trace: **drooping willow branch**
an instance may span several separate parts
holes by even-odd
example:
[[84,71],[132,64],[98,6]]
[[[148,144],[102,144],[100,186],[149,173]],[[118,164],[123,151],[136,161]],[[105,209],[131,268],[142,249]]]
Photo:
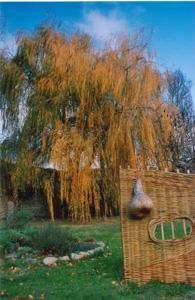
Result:
[[[99,216],[116,214],[118,210],[118,172],[119,166],[136,168],[137,162],[135,146],[138,141],[141,148],[141,164],[144,169],[149,163],[154,163],[160,167],[166,167],[170,154],[167,150],[167,146],[172,134],[172,123],[170,107],[163,102],[162,97],[163,80],[160,74],[150,59],[142,35],[119,41],[117,49],[108,48],[103,51],[97,51],[92,47],[89,36],[76,33],[68,39],[51,28],[40,28],[32,37],[24,36],[18,42],[17,52],[14,58],[10,61],[2,57],[2,69],[0,90],[5,129],[9,127],[13,135],[6,139],[3,144],[5,159],[17,163],[11,171],[12,185],[16,189],[25,189],[26,184],[31,184],[34,189],[41,189],[45,192],[50,213],[51,219],[54,220],[54,191],[55,183],[53,176],[47,177],[41,169],[33,172],[31,166],[41,166],[48,162],[52,163],[58,171],[59,183],[58,195],[61,203],[66,203],[68,210],[68,214],[72,219],[85,221],[90,219],[92,215]],[[26,115],[21,126],[20,117],[21,103],[25,103],[25,109]],[[10,153],[6,152],[10,143],[18,145]]]

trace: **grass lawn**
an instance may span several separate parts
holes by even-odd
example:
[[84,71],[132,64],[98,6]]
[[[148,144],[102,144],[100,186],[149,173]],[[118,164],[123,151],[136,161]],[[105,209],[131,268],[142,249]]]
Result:
[[[126,286],[122,281],[123,272],[122,263],[122,252],[121,245],[120,228],[118,220],[111,223],[101,223],[89,225],[77,226],[71,226],[73,230],[81,238],[93,238],[105,242],[109,249],[106,254],[89,259],[85,259],[71,264],[65,263],[58,263],[57,267],[49,268],[40,264],[29,265],[20,260],[10,262],[6,261],[1,268],[1,287],[0,291],[4,290],[9,294],[6,296],[0,296],[3,299],[29,299],[28,295],[33,295],[34,299],[61,300],[61,299],[84,300],[103,299],[107,300],[111,299],[113,300],[117,299],[121,300],[126,299],[181,299],[195,299],[195,287],[183,284],[162,284],[155,281],[140,287],[134,283],[130,283]],[[15,273],[10,269],[12,266],[19,267],[21,270]],[[61,225],[65,227],[70,225]]]

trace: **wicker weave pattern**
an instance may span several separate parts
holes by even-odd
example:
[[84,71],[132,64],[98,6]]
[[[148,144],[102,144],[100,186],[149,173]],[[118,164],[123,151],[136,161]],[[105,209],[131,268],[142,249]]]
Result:
[[[127,169],[120,169],[121,210],[121,221],[124,267],[124,276],[126,280],[133,280],[140,283],[144,283],[152,279],[159,280],[163,282],[187,282],[195,285],[195,193],[195,175],[180,174],[157,171],[142,171],[141,176],[144,191],[152,198],[154,204],[154,208],[150,215],[141,220],[134,220],[128,217],[128,204],[131,199],[136,179],[136,170]],[[192,226],[192,232],[188,237],[179,240],[155,242],[151,237],[150,233],[151,229],[150,226],[151,222],[166,220],[173,220],[176,218],[185,218],[191,220]]]

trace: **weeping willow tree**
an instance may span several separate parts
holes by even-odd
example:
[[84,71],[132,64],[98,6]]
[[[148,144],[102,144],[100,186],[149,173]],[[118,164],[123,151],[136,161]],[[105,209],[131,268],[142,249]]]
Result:
[[[14,202],[19,203],[17,191],[23,189],[28,185],[32,186],[34,190],[41,190],[45,193],[52,222],[54,218],[54,203],[56,179],[56,172],[59,183],[58,195],[60,203],[66,203],[69,217],[75,220],[85,221],[90,219],[92,214],[96,216],[111,215],[118,212],[119,186],[119,166],[136,168],[140,167],[144,168],[149,164],[153,163],[160,168],[166,167],[170,156],[167,146],[172,135],[172,120],[170,116],[170,107],[162,101],[163,80],[146,50],[147,46],[142,34],[138,34],[130,38],[117,41],[117,46],[108,47],[100,51],[93,47],[89,36],[77,33],[69,37],[50,28],[40,28],[31,36],[23,36],[17,39],[18,45],[16,55],[11,59],[1,58],[0,100],[4,130],[7,132],[7,137],[1,145],[2,158],[5,172],[11,181],[13,191]],[[53,170],[47,171],[41,167],[46,162],[50,162],[54,166]]]

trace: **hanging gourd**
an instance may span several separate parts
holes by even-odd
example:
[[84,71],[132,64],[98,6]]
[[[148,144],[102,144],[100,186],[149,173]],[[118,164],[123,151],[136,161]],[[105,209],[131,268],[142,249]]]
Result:
[[129,204],[129,210],[128,208],[129,216],[132,218],[137,219],[141,219],[143,218],[150,213],[153,207],[153,203],[151,198],[146,194],[144,193],[141,180],[142,179],[138,178],[135,185],[134,190],[133,198],[131,200]]

